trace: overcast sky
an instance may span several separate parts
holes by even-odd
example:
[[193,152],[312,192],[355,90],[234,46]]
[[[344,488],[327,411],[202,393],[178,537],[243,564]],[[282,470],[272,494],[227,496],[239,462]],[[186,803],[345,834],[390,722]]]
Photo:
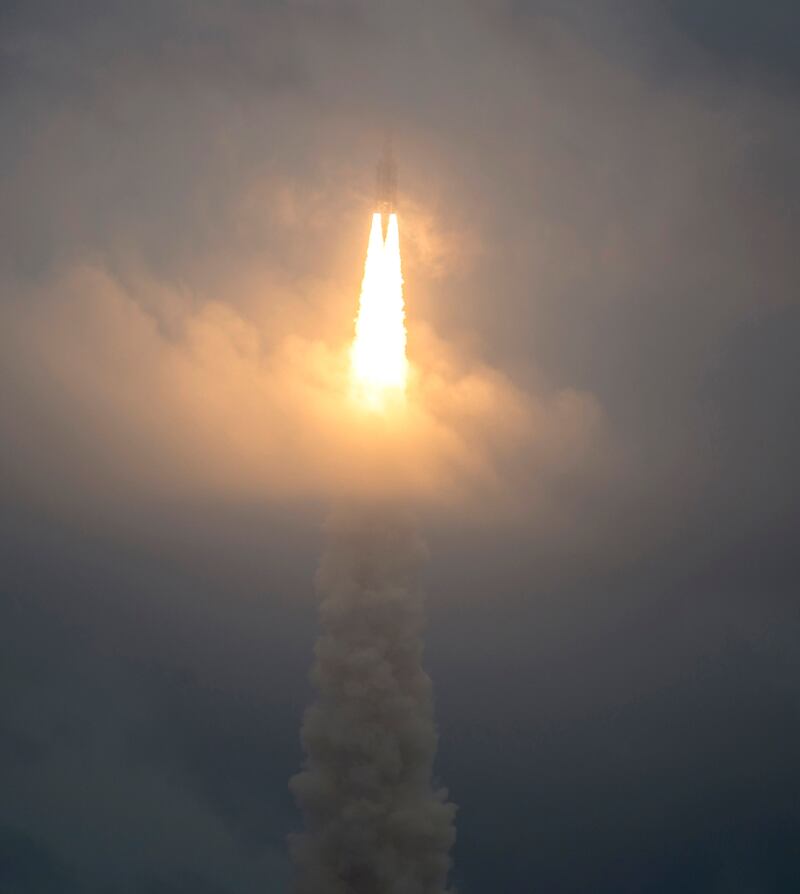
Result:
[[411,361],[430,373],[413,461],[384,475],[410,494],[431,551],[426,665],[434,681],[441,740],[436,770],[459,806],[454,878],[460,892],[759,893],[800,890],[800,585],[800,252],[800,6],[790,0],[469,0],[77,3],[3,2],[0,6],[0,890],[9,894],[248,894],[289,891],[285,836],[301,824],[286,784],[302,760],[298,736],[316,627],[313,581],[328,505],[363,478],[373,486],[382,469],[355,453],[326,396],[328,373],[352,330],[383,132],[391,127],[400,168],[400,219]]

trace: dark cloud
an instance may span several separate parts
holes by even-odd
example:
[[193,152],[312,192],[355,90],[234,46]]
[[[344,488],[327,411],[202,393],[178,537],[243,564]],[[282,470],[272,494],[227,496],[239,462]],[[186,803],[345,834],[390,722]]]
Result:
[[697,0],[666,0],[665,5],[676,25],[706,51],[713,54],[728,67],[739,74],[749,75],[763,73],[796,81],[800,75],[798,28],[800,28],[800,11],[792,0],[778,0],[765,4],[750,0]]
[[[454,413],[457,446],[441,452],[450,495],[474,488],[473,502],[425,504],[422,521],[430,542],[431,628],[425,654],[436,692],[441,774],[459,807],[455,875],[459,890],[789,892],[797,889],[798,703],[798,361],[798,13],[791,2],[476,2],[473,3],[4,3],[0,15],[0,372],[2,512],[0,516],[0,890],[12,892],[287,891],[286,833],[300,826],[286,783],[300,765],[299,730],[315,623],[311,592],[330,468],[319,460],[321,394],[310,422],[277,399],[319,339],[335,347],[349,337],[372,190],[372,167],[386,122],[392,122],[401,163],[402,229],[412,359],[448,354],[435,413]],[[362,465],[350,463],[347,481],[364,478]]]
[[51,853],[47,846],[10,826],[1,826],[0,831],[0,882],[4,890],[26,892],[68,892],[79,891],[78,887],[61,861]]

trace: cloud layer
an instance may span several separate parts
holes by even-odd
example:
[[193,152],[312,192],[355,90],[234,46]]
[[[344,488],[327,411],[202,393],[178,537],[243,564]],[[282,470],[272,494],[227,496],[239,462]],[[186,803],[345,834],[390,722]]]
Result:
[[[4,4],[0,16],[0,504],[2,609],[0,888],[91,892],[264,891],[288,880],[284,834],[298,825],[285,781],[301,761],[297,735],[314,624],[310,579],[319,551],[320,504],[347,490],[404,489],[420,508],[431,549],[429,669],[437,687],[441,771],[461,808],[454,866],[459,890],[781,892],[800,888],[793,842],[798,824],[797,628],[800,275],[795,231],[800,197],[796,3],[709,0],[343,3],[81,2]],[[341,409],[341,379],[360,284],[377,154],[389,122],[400,161],[401,223],[414,397],[398,431],[370,429]]]

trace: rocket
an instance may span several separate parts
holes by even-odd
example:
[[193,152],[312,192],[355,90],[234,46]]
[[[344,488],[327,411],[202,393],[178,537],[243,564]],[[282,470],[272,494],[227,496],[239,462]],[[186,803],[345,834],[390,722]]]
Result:
[[387,135],[382,155],[377,165],[376,178],[376,212],[380,213],[385,230],[389,215],[396,212],[397,188],[397,166],[392,153],[391,138]]

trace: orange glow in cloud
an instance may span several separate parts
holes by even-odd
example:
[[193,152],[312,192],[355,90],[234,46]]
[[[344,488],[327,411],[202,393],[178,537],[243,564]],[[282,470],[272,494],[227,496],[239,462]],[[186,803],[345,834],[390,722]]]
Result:
[[[278,278],[259,279],[262,268],[233,266],[205,271],[203,300],[132,265],[121,274],[96,264],[75,264],[30,287],[16,313],[0,308],[0,328],[9,333],[7,357],[37,413],[24,404],[5,408],[18,419],[16,437],[20,482],[54,504],[75,491],[86,504],[114,499],[165,500],[201,499],[262,500],[398,497],[420,503],[475,505],[483,513],[489,506],[544,505],[549,484],[596,465],[605,454],[603,412],[591,394],[570,390],[524,390],[453,342],[442,340],[424,320],[405,317],[397,217],[390,215],[384,241],[380,215],[373,216],[354,339],[345,324],[352,301],[342,287],[345,276],[287,285]],[[45,443],[60,443],[58,462],[31,463]],[[412,213],[407,226],[409,257],[414,258],[419,223]],[[414,361],[407,358],[407,328]]]

